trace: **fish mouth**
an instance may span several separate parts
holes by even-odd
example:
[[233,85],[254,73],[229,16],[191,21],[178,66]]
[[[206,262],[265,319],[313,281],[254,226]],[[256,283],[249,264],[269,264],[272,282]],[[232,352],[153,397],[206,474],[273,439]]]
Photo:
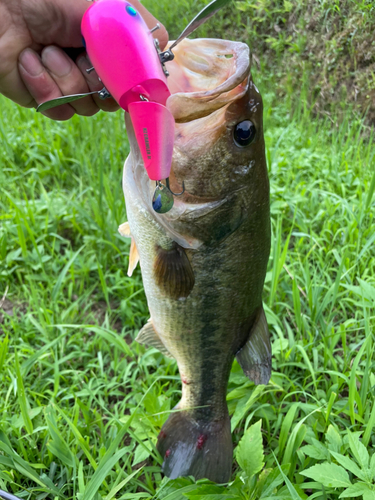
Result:
[[171,95],[167,101],[167,107],[174,116],[176,123],[183,123],[204,117],[229,104],[239,99],[247,92],[251,67],[249,47],[243,43],[224,40],[208,39],[185,39],[174,48],[175,59],[168,63],[167,67],[169,72],[168,85]]

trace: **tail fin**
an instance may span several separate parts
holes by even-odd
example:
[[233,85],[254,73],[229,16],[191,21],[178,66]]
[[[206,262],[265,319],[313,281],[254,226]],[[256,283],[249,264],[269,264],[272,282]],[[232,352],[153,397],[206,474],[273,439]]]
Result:
[[192,475],[196,479],[205,478],[218,483],[224,483],[229,481],[231,475],[233,450],[229,414],[221,421],[214,421],[208,424],[194,420],[185,410],[171,414],[159,434],[157,448],[164,459],[163,466],[163,471],[165,475],[173,479],[182,476]]

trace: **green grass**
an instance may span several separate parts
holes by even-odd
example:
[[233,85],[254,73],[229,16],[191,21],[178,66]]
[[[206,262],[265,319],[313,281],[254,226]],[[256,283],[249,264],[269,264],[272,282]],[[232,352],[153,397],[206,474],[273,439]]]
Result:
[[[375,154],[371,133],[348,112],[341,125],[335,120],[317,121],[306,107],[302,91],[300,105],[291,112],[292,92],[282,101],[275,96],[275,79],[265,71],[255,75],[265,101],[265,130],[270,181],[273,240],[264,294],[264,301],[273,341],[273,374],[269,385],[256,387],[244,377],[237,363],[233,365],[228,393],[234,439],[237,459],[230,486],[215,486],[203,481],[162,479],[155,441],[161,426],[180,397],[180,383],[175,363],[132,341],[148,317],[139,268],[132,279],[127,277],[129,243],[118,235],[116,227],[126,219],[121,186],[122,163],[129,150],[121,113],[100,115],[90,119],[75,118],[67,123],[55,123],[1,99],[0,156],[0,296],[8,289],[0,321],[0,487],[28,499],[116,499],[135,498],[177,500],[296,498],[336,499],[346,489],[347,496],[354,492],[367,500],[375,498],[375,458],[370,460],[374,447],[375,403],[373,363],[375,312],[374,206]],[[251,464],[245,457],[255,455]]]

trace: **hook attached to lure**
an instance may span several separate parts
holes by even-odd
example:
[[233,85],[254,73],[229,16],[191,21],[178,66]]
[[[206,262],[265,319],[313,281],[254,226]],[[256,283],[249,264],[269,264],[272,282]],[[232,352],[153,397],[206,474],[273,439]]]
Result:
[[156,182],[156,188],[153,199],[153,209],[160,213],[165,213],[173,207],[173,196],[182,195],[185,190],[184,183],[182,193],[172,193],[169,184],[169,177],[171,169],[174,142],[175,124],[174,117],[165,105],[170,94],[167,82],[168,71],[165,64],[174,59],[173,48],[231,0],[214,0],[203,9],[189,24],[173,44],[166,51],[161,51],[158,40],[153,38],[153,32],[160,28],[159,24],[150,30],[137,10],[127,0],[96,0],[83,16],[81,27],[84,44],[93,66],[88,71],[95,70],[105,87],[100,91],[61,97],[38,105],[37,111],[43,111],[97,93],[101,99],[113,97],[124,111],[129,112],[140,151],[148,177]]
[[166,179],[166,186],[160,181],[156,181],[156,188],[153,196],[152,203],[153,208],[155,212],[160,213],[165,213],[169,211],[173,207],[174,201],[173,196],[180,196],[184,194],[185,190],[185,184],[183,180],[182,185],[182,191],[179,193],[175,193],[171,190],[169,182],[169,178]]

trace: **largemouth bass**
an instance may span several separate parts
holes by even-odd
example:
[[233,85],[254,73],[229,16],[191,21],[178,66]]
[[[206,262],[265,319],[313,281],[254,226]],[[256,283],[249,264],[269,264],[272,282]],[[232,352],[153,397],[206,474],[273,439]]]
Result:
[[220,40],[198,39],[184,41],[175,48],[175,60],[168,64],[171,95],[167,103],[176,120],[174,153],[170,180],[172,192],[180,192],[185,183],[185,193],[176,199],[172,211],[159,215],[152,209],[151,198],[156,185],[148,179],[128,114],[125,118],[132,152],[125,163],[123,180],[128,222],[120,227],[120,233],[132,238],[129,266],[130,275],[139,260],[151,318],[138,335],[137,341],[157,348],[166,355],[176,358],[182,382],[182,399],[159,433],[157,448],[164,458],[163,472],[171,478],[192,474],[196,479],[205,477],[217,482],[227,482],[231,475],[233,450],[226,398],[226,390],[232,362],[236,356],[246,375],[257,384],[269,382],[271,367],[271,351],[268,330],[262,304],[262,293],[270,247],[269,185],[266,166],[262,119],[262,99],[251,78],[249,50],[245,44]]

